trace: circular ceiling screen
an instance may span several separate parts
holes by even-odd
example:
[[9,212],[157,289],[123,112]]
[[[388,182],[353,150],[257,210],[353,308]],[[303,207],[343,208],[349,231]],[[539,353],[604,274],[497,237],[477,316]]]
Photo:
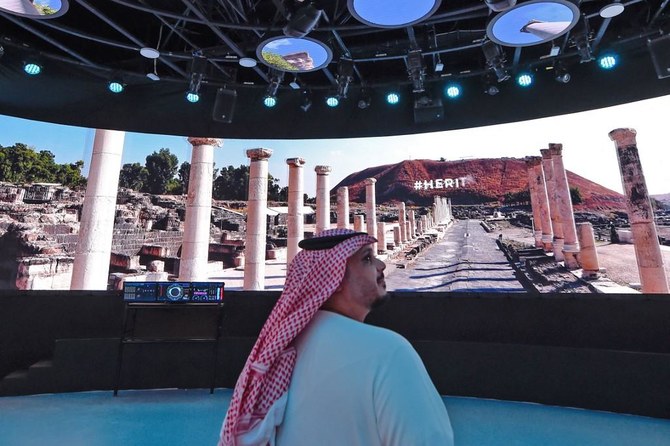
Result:
[[265,41],[260,44],[257,50],[257,55],[259,60],[270,67],[281,71],[297,73],[308,72],[318,70],[326,66],[332,59],[332,53],[329,47],[317,40],[305,37],[301,38],[286,37],[280,36]]
[[519,5],[496,16],[489,24],[487,28],[487,35],[493,41],[505,46],[520,47],[536,45],[556,39],[566,33],[575,26],[580,16],[579,10],[576,5],[564,0],[535,0]]
[[420,22],[431,16],[440,6],[441,0],[348,0],[348,8],[350,12],[355,18],[361,22],[371,26],[385,28],[392,28],[401,27]]
[[48,19],[58,17],[64,14],[68,8],[68,4],[67,0],[0,0],[0,11],[6,12],[15,15],[37,19]]

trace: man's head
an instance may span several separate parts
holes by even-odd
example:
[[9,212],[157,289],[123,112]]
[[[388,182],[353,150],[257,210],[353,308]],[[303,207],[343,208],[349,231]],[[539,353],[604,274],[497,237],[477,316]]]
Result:
[[362,247],[347,259],[345,274],[341,282],[333,294],[325,303],[322,308],[328,310],[334,311],[362,322],[371,309],[381,304],[387,296],[384,275],[385,264],[375,256],[372,243]]

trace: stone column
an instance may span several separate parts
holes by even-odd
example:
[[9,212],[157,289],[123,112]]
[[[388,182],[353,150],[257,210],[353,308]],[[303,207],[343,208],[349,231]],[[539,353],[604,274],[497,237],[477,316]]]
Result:
[[654,216],[638,152],[636,140],[636,133],[634,129],[619,128],[610,132],[608,137],[615,142],[624,191],[626,198],[629,217],[641,283],[643,293],[669,293],[667,278],[654,220]]
[[301,158],[290,158],[285,161],[289,167],[288,198],[287,240],[287,264],[288,266],[299,251],[298,242],[304,238],[304,168],[305,160]]
[[317,175],[316,208],[316,226],[315,231],[318,233],[330,228],[330,197],[328,176],[331,171],[331,167],[329,166],[320,165],[315,167],[315,171]]
[[556,187],[556,199],[561,219],[561,224],[563,231],[564,243],[563,250],[565,265],[570,270],[579,269],[579,264],[577,258],[580,248],[578,243],[573,209],[567,176],[563,163],[562,152],[562,144],[549,144],[549,150],[552,156],[552,161],[554,172],[554,176]]
[[345,186],[338,188],[337,193],[337,228],[348,229],[350,228],[349,219],[349,198],[348,187]]
[[410,242],[414,237],[414,231],[412,228],[413,226],[408,220],[405,224],[405,229],[407,234],[411,234],[412,235],[408,236],[407,242]]
[[582,277],[590,279],[598,277],[599,271],[599,262],[595,245],[595,239],[592,224],[588,222],[576,224],[580,247],[581,247],[579,258],[582,269]]
[[123,148],[125,136],[125,132],[119,131],[96,129],[87,184],[81,217],[80,228],[73,267],[70,289],[107,290],[116,205],[116,201]]
[[397,247],[401,245],[401,230],[399,226],[397,226],[393,228],[394,245]]
[[398,210],[400,238],[400,243],[406,243],[408,239],[408,235],[406,229],[406,216],[405,203],[401,201],[398,205]]
[[415,238],[417,233],[416,220],[414,211],[408,211],[409,219],[409,229],[407,237],[407,241],[409,241]]
[[214,147],[221,146],[221,141],[215,138],[191,137],[187,139],[192,146],[191,160],[182,246],[179,268],[179,281],[206,281],[208,277],[207,270],[210,236],[214,156]]
[[534,170],[534,179],[538,194],[540,215],[541,219],[542,234],[541,238],[545,253],[552,250],[552,245],[553,235],[551,221],[549,200],[548,199],[548,193],[542,165],[541,157],[537,157],[540,161],[533,166]]
[[364,232],[365,224],[365,217],[362,215],[355,215],[354,218],[354,230],[357,232]]
[[542,223],[540,199],[540,193],[536,178],[536,173],[535,166],[540,165],[541,163],[541,157],[534,156],[536,157],[526,157],[525,159],[528,176],[529,190],[531,203],[534,233],[535,245],[537,247],[543,247],[542,238]]
[[545,180],[549,202],[549,207],[551,219],[551,225],[553,234],[552,247],[555,261],[564,261],[563,251],[564,239],[560,212],[557,200],[556,187],[553,164],[552,155],[549,149],[541,149],[542,159],[542,164],[545,176]]
[[377,252],[381,254],[386,253],[386,243],[385,230],[386,230],[384,221],[377,223],[377,232],[376,237],[378,241],[377,245]]
[[[376,217],[376,206],[375,187],[376,179],[372,178],[368,178],[364,180],[366,188],[366,218],[367,228],[366,232],[371,236],[376,237],[377,226]],[[377,252],[377,244],[373,244],[373,252]]]
[[245,256],[243,290],[263,290],[265,279],[265,259],[267,228],[268,165],[268,160],[272,154],[272,150],[265,148],[248,149],[245,154],[251,159],[250,166],[248,202],[247,213],[247,225],[245,247]]

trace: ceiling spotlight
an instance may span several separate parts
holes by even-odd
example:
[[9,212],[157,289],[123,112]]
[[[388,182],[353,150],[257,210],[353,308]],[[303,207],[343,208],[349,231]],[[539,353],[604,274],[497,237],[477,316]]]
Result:
[[326,104],[330,107],[337,107],[339,104],[339,100],[337,96],[328,96],[326,99]]
[[202,56],[200,52],[194,52],[191,67],[191,75],[189,85],[189,92],[198,93],[204,78],[207,65],[207,59]]
[[294,76],[294,78],[289,84],[289,85],[292,89],[296,90],[300,89],[300,85],[298,81],[297,76]]
[[311,108],[312,104],[311,94],[307,90],[303,90],[302,95],[302,99],[300,107],[304,112],[306,112]]
[[594,59],[590,43],[590,33],[587,20],[584,15],[582,15],[575,26],[572,31],[572,40],[581,58],[580,63],[590,62]]
[[238,62],[240,66],[247,68],[252,68],[256,66],[258,62],[254,59],[249,57],[241,57]]
[[200,100],[200,96],[199,93],[189,91],[186,95],[186,100],[191,103],[196,103]]
[[159,81],[160,79],[159,75],[157,73],[153,72],[150,72],[146,74],[146,77],[153,81]]
[[284,35],[297,38],[302,38],[311,32],[317,25],[323,11],[312,3],[310,3],[298,9],[289,16],[289,21],[283,29]]
[[406,60],[408,74],[413,86],[413,93],[420,93],[425,91],[424,83],[425,77],[425,69],[423,63],[423,56],[420,50],[410,50],[407,55]]
[[108,83],[108,88],[111,92],[116,94],[121,93],[123,92],[125,87],[123,83],[119,81],[112,81]]
[[455,99],[461,95],[461,89],[459,85],[457,84],[450,84],[446,86],[444,90],[447,97],[451,99]]
[[337,87],[337,95],[341,98],[346,98],[347,96],[350,83],[353,81],[353,75],[354,65],[353,60],[349,59],[341,58],[338,64]]
[[490,83],[485,85],[485,93],[491,96],[497,95],[500,91],[498,86],[494,83]]
[[38,64],[31,62],[27,62],[29,63],[25,63],[23,68],[25,73],[26,73],[31,76],[35,76],[40,74],[42,70],[42,67]]
[[160,53],[157,49],[148,47],[144,47],[139,50],[139,51],[142,56],[149,59],[156,59],[160,57]]
[[530,86],[533,82],[533,76],[529,73],[521,73],[517,76],[516,80],[518,85],[525,88]]
[[557,82],[566,84],[566,83],[570,82],[571,78],[571,76],[569,72],[561,65],[556,65],[555,70],[555,79]]
[[617,61],[617,56],[613,54],[602,54],[598,59],[598,64],[602,69],[609,70],[614,68],[617,64],[618,60]]
[[482,49],[487,61],[487,67],[493,71],[497,77],[498,81],[501,82],[507,80],[510,76],[505,66],[506,59],[505,58],[505,54],[500,46],[492,41],[488,40],[482,44]]
[[391,105],[394,105],[398,103],[400,98],[398,94],[394,92],[390,92],[392,93],[388,93],[386,97],[387,103]]
[[263,100],[263,103],[266,107],[271,108],[275,106],[277,102],[276,98],[273,96],[265,96]]
[[359,99],[357,105],[359,109],[367,109],[371,104],[371,98],[370,94],[368,90],[364,88],[365,89],[361,89],[361,91]]

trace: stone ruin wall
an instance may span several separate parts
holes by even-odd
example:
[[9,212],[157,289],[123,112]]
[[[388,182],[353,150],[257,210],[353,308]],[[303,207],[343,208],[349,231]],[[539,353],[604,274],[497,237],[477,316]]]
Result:
[[[69,289],[79,229],[79,220],[84,192],[75,192],[62,188],[43,203],[26,203],[22,201],[28,187],[0,184],[0,283],[0,289],[41,289],[64,290]],[[130,275],[143,275],[152,261],[158,260],[168,274],[178,273],[178,260],[183,234],[183,221],[185,213],[185,196],[153,196],[119,189],[110,263],[110,272],[113,280]],[[210,258],[213,254],[225,266],[233,264],[233,255],[243,248],[245,224],[243,215],[227,211],[220,206],[215,206],[212,215]]]

